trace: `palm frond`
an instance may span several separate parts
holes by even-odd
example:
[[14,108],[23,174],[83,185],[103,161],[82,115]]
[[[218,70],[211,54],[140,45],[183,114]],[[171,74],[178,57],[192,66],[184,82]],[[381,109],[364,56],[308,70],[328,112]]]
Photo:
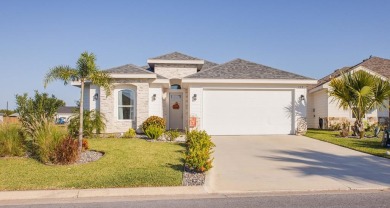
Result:
[[88,78],[89,74],[93,73],[93,72],[98,70],[98,69],[95,63],[96,59],[96,56],[92,53],[90,53],[86,51],[81,54],[77,62],[77,68],[79,71],[82,78]]
[[103,71],[99,71],[97,70],[95,71],[91,71],[91,72],[88,77],[92,84],[102,87],[105,91],[107,96],[109,96],[111,93],[112,88],[111,90],[112,85],[111,84],[112,80],[111,75]]
[[44,82],[44,87],[46,88],[48,84],[56,80],[60,80],[64,81],[64,85],[67,85],[69,82],[74,80],[78,78],[78,72],[76,69],[70,68],[72,67],[65,65],[61,65],[63,66],[58,66],[51,68],[47,74],[45,75]]

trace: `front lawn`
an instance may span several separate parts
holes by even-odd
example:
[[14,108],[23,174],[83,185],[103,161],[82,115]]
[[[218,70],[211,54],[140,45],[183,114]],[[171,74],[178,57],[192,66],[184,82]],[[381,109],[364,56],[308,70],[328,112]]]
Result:
[[352,138],[345,138],[338,136],[340,135],[339,131],[314,130],[308,130],[305,136],[316,139],[334,144],[362,152],[381,157],[390,158],[390,155],[386,155],[386,148],[382,147],[381,144],[382,139],[380,138],[366,138],[362,139]]
[[21,190],[44,189],[58,189],[91,188],[126,187],[153,186],[178,186],[182,184],[183,159],[185,149],[183,145],[173,143],[149,142],[139,139],[89,139],[91,149],[105,152],[105,155],[97,161],[81,165],[53,166],[45,165],[33,159],[25,158],[0,158],[0,190]]

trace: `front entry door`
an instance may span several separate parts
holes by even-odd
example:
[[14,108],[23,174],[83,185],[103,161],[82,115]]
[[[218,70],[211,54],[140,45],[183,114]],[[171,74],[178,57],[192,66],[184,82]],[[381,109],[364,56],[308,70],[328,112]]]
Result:
[[183,93],[179,92],[173,92],[175,93],[170,93],[169,106],[169,128],[172,129],[183,129]]

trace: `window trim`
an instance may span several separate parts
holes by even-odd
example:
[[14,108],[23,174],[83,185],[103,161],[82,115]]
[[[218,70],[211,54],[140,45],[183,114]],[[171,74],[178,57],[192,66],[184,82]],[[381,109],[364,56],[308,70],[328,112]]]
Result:
[[[136,116],[136,91],[133,89],[126,88],[124,89],[118,89],[116,93],[115,109],[116,115],[116,119],[119,121],[134,121]],[[131,97],[133,100],[133,105],[120,105],[119,102],[119,97],[121,92],[123,92],[124,91],[130,91],[131,95]],[[122,108],[126,108],[129,107],[131,112],[131,108],[133,108],[133,116],[128,119],[121,119],[119,116],[119,109]]]

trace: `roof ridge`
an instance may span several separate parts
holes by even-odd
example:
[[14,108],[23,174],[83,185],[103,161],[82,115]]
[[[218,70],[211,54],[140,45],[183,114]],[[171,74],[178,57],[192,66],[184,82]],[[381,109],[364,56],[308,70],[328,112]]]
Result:
[[130,66],[140,70],[148,73],[154,74],[156,73],[151,72],[136,65],[130,63],[128,64],[123,65],[115,67],[114,67],[107,69],[103,70],[106,71],[117,68],[128,66]]
[[[228,75],[229,79],[235,78],[231,76],[234,76],[238,79],[267,79],[271,76],[271,79],[278,79],[272,77],[279,77],[279,78],[284,76],[289,77],[293,79],[307,79],[314,80],[314,79],[287,71],[278,69],[251,61],[245,60],[241,58],[236,58],[232,60],[199,72],[185,77],[183,78],[203,78],[210,78],[214,72],[214,79],[216,75],[218,79],[219,78],[223,78],[222,75]],[[257,73],[261,72],[260,75]]]
[[[191,58],[197,60],[195,59],[199,60],[203,60],[205,59],[200,59],[200,58],[188,55],[181,52],[176,51],[168,53],[152,58],[149,59],[162,59],[160,58],[166,56],[170,55],[177,54],[187,57]],[[173,60],[175,60],[174,58]]]

